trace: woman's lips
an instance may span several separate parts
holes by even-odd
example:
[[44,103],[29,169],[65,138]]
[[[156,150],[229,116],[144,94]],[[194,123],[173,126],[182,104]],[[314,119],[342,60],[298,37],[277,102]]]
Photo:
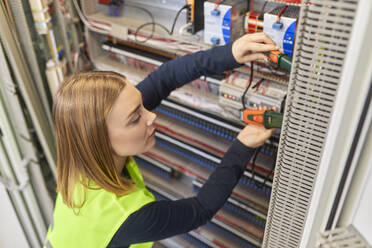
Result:
[[149,137],[153,137],[155,134],[155,128],[152,133],[151,133]]

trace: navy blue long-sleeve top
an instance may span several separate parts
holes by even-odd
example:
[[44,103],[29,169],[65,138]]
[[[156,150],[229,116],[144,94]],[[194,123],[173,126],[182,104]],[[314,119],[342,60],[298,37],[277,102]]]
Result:
[[[130,215],[123,223],[114,236],[108,246],[109,248],[128,247],[132,244],[159,240],[179,234],[188,232],[206,223],[224,204],[241,177],[255,150],[244,145],[237,139],[230,147],[223,157],[221,163],[211,175],[195,197],[173,201],[162,200],[149,203]],[[170,93],[173,90],[204,75],[217,74],[240,66],[233,57],[232,52],[232,42],[222,46],[215,47],[205,51],[201,51],[172,60],[162,65],[136,86],[142,95],[144,107],[150,110],[156,108],[160,103],[162,99],[166,98]]]

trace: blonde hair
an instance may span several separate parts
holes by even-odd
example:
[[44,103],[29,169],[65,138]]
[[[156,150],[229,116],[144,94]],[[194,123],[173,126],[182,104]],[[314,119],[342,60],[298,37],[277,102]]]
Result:
[[85,188],[89,188],[89,182],[93,181],[100,187],[110,192],[120,195],[126,194],[133,190],[134,186],[131,180],[121,177],[116,168],[113,157],[113,150],[109,138],[106,123],[106,118],[118,96],[128,82],[125,77],[117,73],[108,71],[92,71],[94,72],[83,73],[75,75],[66,80],[60,87],[56,95],[53,110],[53,116],[56,130],[57,148],[57,189],[60,193],[65,204],[72,208],[79,208],[85,203],[85,190],[83,199],[79,204],[74,201],[75,186],[79,183]]

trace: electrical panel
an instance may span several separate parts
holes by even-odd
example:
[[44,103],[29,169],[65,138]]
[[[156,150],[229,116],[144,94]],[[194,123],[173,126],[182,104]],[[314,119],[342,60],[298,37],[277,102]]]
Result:
[[[217,75],[205,75],[174,91],[154,110],[158,117],[155,124],[156,130],[156,146],[148,152],[134,157],[140,166],[147,186],[157,198],[174,200],[195,195],[220,163],[225,153],[245,124],[242,119],[243,100],[247,109],[262,106],[275,107],[278,111],[283,112],[288,90],[289,72],[269,63],[258,61],[253,64],[246,64],[234,70]],[[296,25],[300,7],[290,5],[286,7],[286,2],[244,1],[240,0],[218,1],[187,1],[184,8],[184,1],[171,0],[166,5],[160,1],[131,1],[123,3],[123,10],[117,15],[110,15],[106,2],[81,1],[82,18],[86,18],[86,39],[88,46],[88,52],[96,68],[102,70],[112,70],[123,74],[135,85],[164,63],[175,58],[236,40],[245,33],[261,32],[267,30],[266,23],[283,25],[282,29],[273,30],[288,34],[287,19]],[[163,244],[175,242],[186,246],[215,247],[261,247],[264,236],[278,150],[280,135],[280,128],[253,156],[237,186],[223,208],[206,225],[187,234],[161,241]],[[293,53],[293,43],[291,48],[284,47],[284,52]],[[275,34],[280,40],[279,46],[283,47],[283,36]],[[295,39],[295,33],[291,33],[290,37]]]
[[[242,98],[247,108],[256,108],[260,106],[274,107],[283,113],[287,92],[289,73],[270,64],[258,61],[254,63],[252,81],[250,85],[251,65],[247,64],[235,70],[218,75],[205,75],[174,91],[154,110],[158,117],[155,123],[156,133],[156,145],[150,151],[134,157],[140,167],[147,186],[158,199],[174,200],[195,195],[220,163],[225,153],[245,125],[242,119]],[[113,70],[123,74],[135,85],[164,63],[180,56],[203,50],[232,41],[249,32],[262,32],[266,13],[260,14],[264,1],[250,2],[237,0],[221,1],[187,1],[187,9],[182,11],[180,1],[170,1],[168,6],[162,5],[160,1],[151,2],[145,0],[134,3],[139,8],[131,7],[134,11],[138,11],[138,19],[124,13],[120,16],[110,16],[104,3],[93,4],[89,1],[82,1],[82,9],[90,23],[96,25],[100,30],[87,26],[87,41],[90,55],[97,69],[104,70]],[[160,242],[168,245],[174,242],[187,246],[214,247],[261,247],[265,229],[281,130],[277,130],[267,143],[257,150],[232,194],[224,206],[206,225],[186,234]],[[144,15],[143,7],[152,13],[152,18],[165,28],[158,25],[142,27],[148,20]],[[268,3],[266,8],[268,12],[286,5],[279,3]],[[125,33],[118,34],[111,26],[122,25]],[[185,19],[176,18],[178,13],[185,13]],[[172,25],[176,27],[171,35],[165,29],[171,30]],[[286,11],[281,14],[280,21],[283,22]],[[253,18],[257,25],[252,29]],[[176,17],[172,21],[169,16]],[[148,8],[152,5],[155,9]]]
[[[245,33],[265,32],[281,49],[266,54],[271,62],[257,60],[217,75],[206,74],[173,91],[154,111],[158,117],[155,123],[156,145],[149,151],[134,157],[139,166],[147,187],[157,199],[174,200],[195,196],[221,162],[226,152],[249,120],[246,113],[260,106],[275,107],[279,114],[272,111],[270,117],[278,115],[282,126],[254,153],[237,185],[223,207],[203,226],[184,234],[157,242],[165,247],[314,247],[317,238],[320,247],[341,242],[352,244],[365,242],[354,227],[332,229],[339,219],[338,214],[347,210],[341,202],[353,175],[345,173],[356,165],[361,141],[366,137],[371,86],[363,81],[363,68],[367,68],[368,56],[363,38],[367,37],[372,5],[369,0],[337,0],[331,1],[309,0],[208,0],[115,0],[29,1],[34,23],[42,45],[50,49],[45,54],[46,60],[35,57],[39,50],[32,46],[30,28],[25,24],[24,5],[17,0],[0,3],[2,21],[0,59],[4,73],[0,76],[8,86],[2,86],[1,97],[5,128],[10,131],[4,133],[5,144],[14,138],[33,163],[40,162],[44,169],[40,172],[38,166],[31,168],[32,174],[23,173],[22,163],[3,163],[4,175],[0,178],[20,213],[20,221],[31,246],[39,247],[50,222],[55,186],[52,181],[56,178],[53,135],[47,95],[44,91],[39,65],[45,61],[45,74],[51,95],[56,91],[58,84],[71,74],[93,69],[114,71],[125,75],[129,82],[137,84],[165,63],[173,59],[234,41]],[[9,153],[7,148],[5,152],[15,161],[22,160],[22,153]],[[13,95],[13,81],[18,85],[21,94]],[[24,107],[30,115],[30,122],[24,123]],[[32,139],[28,138],[30,126],[36,128]],[[18,113],[19,122],[12,119],[12,112]],[[25,186],[13,184],[12,181],[26,182]],[[14,130],[23,130],[22,138]],[[347,196],[358,190],[353,187]],[[26,104],[20,105],[20,96]],[[320,226],[326,223],[328,231]],[[350,153],[339,154],[342,149]],[[340,138],[339,133],[344,133],[345,137]],[[45,171],[47,163],[51,169]]]

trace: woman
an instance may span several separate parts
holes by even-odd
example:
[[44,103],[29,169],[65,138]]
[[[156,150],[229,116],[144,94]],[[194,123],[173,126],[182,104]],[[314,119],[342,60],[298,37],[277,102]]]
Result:
[[48,231],[45,247],[151,247],[154,241],[190,231],[204,224],[222,207],[242,175],[256,147],[262,145],[271,135],[273,131],[253,126],[247,126],[240,133],[223,158],[220,166],[214,171],[195,197],[173,201],[155,201],[154,197],[145,187],[142,177],[132,156],[148,151],[155,144],[154,131],[155,114],[148,111],[153,109],[173,90],[203,75],[220,73],[237,67],[241,64],[258,59],[267,59],[262,52],[278,49],[270,38],[262,33],[245,35],[233,43],[184,56],[164,64],[135,87],[125,77],[113,72],[91,72],[73,76],[61,85],[55,99],[53,114],[56,127],[58,159],[57,164],[58,179],[57,183],[58,191],[53,220]]

